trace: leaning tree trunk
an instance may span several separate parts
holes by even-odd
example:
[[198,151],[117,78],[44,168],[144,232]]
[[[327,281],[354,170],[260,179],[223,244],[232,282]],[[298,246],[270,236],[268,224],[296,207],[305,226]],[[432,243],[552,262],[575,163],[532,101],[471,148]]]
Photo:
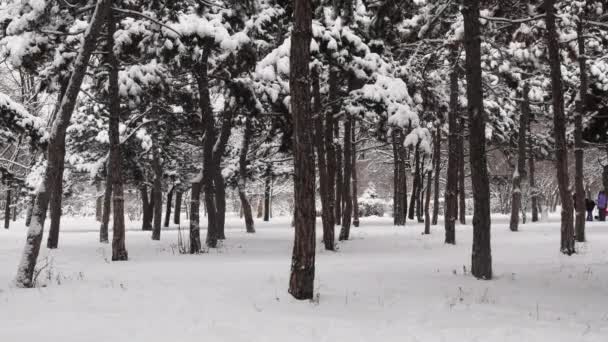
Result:
[[344,122],[344,162],[343,185],[342,183],[343,190],[342,194],[344,203],[344,207],[342,221],[341,220],[342,225],[339,236],[340,241],[349,239],[352,214],[352,196],[351,189],[352,167],[352,118],[346,118]]
[[176,196],[174,212],[174,224],[179,226],[180,222],[181,213],[182,199],[183,194],[181,190],[182,189],[177,189],[179,190],[176,190]]
[[163,174],[160,158],[160,151],[158,147],[154,145],[152,148],[152,166],[154,174],[153,188],[152,195],[154,201],[153,214],[152,240],[160,240],[161,233],[162,211],[162,172]]
[[452,46],[453,61],[454,65],[450,77],[450,107],[448,115],[448,155],[447,178],[446,188],[445,192],[444,209],[445,243],[450,244],[455,244],[455,223],[457,219],[457,209],[458,177],[459,156],[458,153],[458,126],[457,122],[459,102],[458,97],[458,71],[459,67],[458,62],[459,59],[457,46]]
[[67,128],[76,103],[77,98],[88,64],[89,59],[94,49],[105,18],[110,9],[111,0],[98,0],[94,11],[91,17],[91,22],[83,38],[83,43],[75,60],[67,88],[57,112],[57,120],[54,120],[48,142],[48,158],[41,186],[39,187],[33,211],[33,218],[28,230],[23,256],[18,267],[15,283],[17,287],[34,287],[33,277],[43,235],[43,228],[49,203],[49,191],[56,186],[55,181],[62,178],[65,155],[65,137]]
[[106,183],[103,200],[102,217],[100,228],[100,233],[99,238],[101,243],[109,243],[109,221],[111,212],[112,192],[112,180],[111,175],[110,164],[108,161],[106,168]]
[[432,220],[432,225],[437,225],[438,221],[439,211],[439,202],[440,182],[441,160],[441,126],[437,126],[435,134],[434,150],[433,157],[434,162],[433,166],[434,170],[434,181],[433,179],[434,187],[433,209]]
[[358,192],[357,161],[357,154],[356,150],[357,146],[356,141],[356,120],[353,120],[352,125],[352,178],[352,194],[353,216],[353,227],[359,227],[359,215],[358,196]]
[[32,219],[33,214],[33,210],[35,202],[36,196],[31,194],[30,196],[29,194],[28,202],[27,206],[26,211],[25,223],[26,227],[29,227]]
[[561,252],[568,255],[575,253],[575,249],[573,220],[573,205],[569,187],[568,160],[566,134],[566,120],[564,110],[564,104],[561,69],[559,39],[556,27],[556,18],[554,4],[555,0],[545,0],[544,4],[546,14],[547,44],[549,52],[549,61],[551,70],[552,100],[554,116],[554,127],[557,175],[558,185],[559,192],[562,204],[561,219]]
[[329,178],[326,149],[327,144],[324,135],[325,132],[323,122],[321,97],[319,79],[319,71],[317,67],[312,70],[313,111],[315,118],[315,144],[317,152],[317,157],[319,173],[320,195],[322,207],[323,242],[326,250],[334,250],[334,237],[333,206],[330,206],[329,190],[328,186]]
[[243,140],[241,149],[239,153],[239,170],[238,191],[243,215],[245,219],[246,229],[247,233],[255,233],[254,223],[251,205],[246,195],[247,173],[247,155],[253,131],[253,119],[250,117],[246,118],[245,129],[243,135]]
[[295,225],[295,237],[291,267],[291,273],[289,285],[289,293],[297,299],[313,299],[315,264],[315,222],[316,218],[315,201],[315,169],[313,145],[313,134],[312,119],[310,111],[310,77],[309,73],[310,45],[312,34],[312,2],[308,0],[295,0],[293,4],[294,12],[294,26],[291,40],[290,71],[290,82],[292,114],[294,122],[294,173],[294,198],[296,202],[294,217]]
[[108,32],[106,56],[110,67],[108,92],[110,103],[109,107],[110,111],[109,128],[110,156],[110,163],[112,187],[113,224],[112,257],[112,261],[124,261],[128,259],[128,254],[125,244],[124,194],[122,175],[121,151],[119,126],[120,122],[120,108],[119,81],[118,75],[119,71],[119,63],[114,53],[114,34],[116,30],[116,23],[114,15],[111,11],[108,16],[107,25]]
[[201,246],[200,229],[200,217],[199,213],[200,207],[200,200],[201,186],[202,174],[197,179],[192,182],[191,192],[190,211],[189,234],[190,246],[189,250],[190,254],[196,254],[200,253],[202,245]]
[[464,17],[467,91],[469,126],[469,152],[474,206],[473,221],[473,240],[471,273],[478,279],[492,279],[492,268],[490,234],[491,225],[490,208],[490,195],[489,182],[486,162],[485,135],[485,128],[481,60],[481,38],[479,18],[479,0],[464,0],[462,11]]
[[10,216],[11,196],[11,189],[10,186],[6,192],[5,211],[4,223],[5,229],[9,229],[10,227],[10,220],[11,214]]
[[579,52],[579,62],[580,86],[575,117],[575,195],[575,205],[576,211],[575,220],[575,230],[576,240],[580,242],[585,242],[585,202],[584,175],[583,171],[584,165],[584,148],[582,136],[583,127],[582,120],[585,110],[585,101],[587,93],[587,78],[585,48],[585,41],[582,22],[579,21],[577,29]]
[[527,129],[530,114],[529,99],[528,100],[529,86],[528,81],[524,81],[522,92],[522,97],[520,121],[518,141],[518,160],[512,181],[512,195],[511,206],[510,229],[512,231],[518,231],[519,219],[519,215],[521,210],[522,200],[522,182],[526,176],[526,147],[528,127]]
[[466,201],[465,178],[465,158],[464,147],[465,125],[465,118],[459,110],[458,121],[458,139],[457,144],[458,156],[458,189],[457,193],[458,199],[458,203],[457,207],[459,220],[460,224],[465,225],[466,223]]
[[54,186],[50,196],[49,209],[50,215],[51,221],[50,219],[49,235],[47,241],[47,248],[54,249],[58,247],[58,243],[61,217],[62,213],[62,208],[63,178],[56,180],[57,184]]
[[165,216],[164,227],[169,227],[171,215],[171,205],[173,201],[173,197],[174,187],[172,186],[169,190],[167,194],[166,203]]

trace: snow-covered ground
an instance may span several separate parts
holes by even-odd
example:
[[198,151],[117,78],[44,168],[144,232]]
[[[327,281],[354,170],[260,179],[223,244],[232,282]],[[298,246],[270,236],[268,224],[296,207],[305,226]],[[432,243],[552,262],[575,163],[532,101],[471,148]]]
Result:
[[352,229],[352,241],[340,243],[338,252],[325,252],[318,243],[316,282],[317,300],[298,302],[287,293],[293,231],[287,218],[274,218],[271,223],[256,221],[257,234],[246,234],[240,220],[234,216],[228,220],[227,239],[219,249],[200,255],[178,254],[176,227],[163,231],[161,242],[151,241],[149,232],[140,232],[138,223],[130,223],[127,239],[130,261],[114,263],[110,261],[110,246],[98,244],[98,224],[91,220],[64,219],[59,250],[51,251],[43,248],[38,265],[48,264],[37,280],[47,286],[34,289],[18,289],[10,286],[25,238],[23,222],[18,222],[9,230],[0,230],[0,341],[129,341],[279,341],[284,342],[353,341],[608,341],[608,222],[588,224],[588,243],[580,247],[581,254],[569,257],[559,254],[559,225],[555,217],[548,223],[525,224],[517,234],[508,231],[506,217],[494,216],[492,239],[495,280],[489,281],[475,280],[468,272],[470,266],[471,228],[465,225],[457,229],[457,246],[444,246],[442,225],[434,227],[430,236],[421,235],[422,225],[393,228],[390,218],[363,218],[361,227]]

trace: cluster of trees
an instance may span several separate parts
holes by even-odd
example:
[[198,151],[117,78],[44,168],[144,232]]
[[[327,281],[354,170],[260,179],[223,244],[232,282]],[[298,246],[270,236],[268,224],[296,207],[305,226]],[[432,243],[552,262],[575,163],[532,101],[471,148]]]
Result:
[[[16,196],[27,205],[28,236],[16,280],[18,286],[31,287],[48,211],[51,219],[47,247],[58,248],[62,203],[75,184],[87,183],[96,186],[101,243],[109,242],[109,220],[112,215],[112,260],[128,260],[125,236],[125,189],[137,189],[143,210],[142,230],[151,230],[152,239],[161,239],[163,192],[166,196],[165,226],[169,226],[172,205],[175,201],[174,223],[178,223],[183,200],[189,211],[189,253],[198,253],[226,238],[227,189],[237,189],[247,233],[256,232],[250,199],[252,183],[262,179],[268,221],[272,181],[279,179],[293,185],[295,238],[289,292],[298,299],[313,298],[316,202],[318,192],[325,250],[335,250],[335,225],[341,225],[338,240],[349,240],[351,225],[359,226],[357,162],[370,156],[393,166],[393,224],[403,226],[409,219],[424,222],[427,235],[444,208],[445,243],[456,244],[455,222],[466,223],[466,180],[470,179],[473,204],[472,275],[482,279],[492,279],[490,234],[493,176],[487,160],[505,159],[511,170],[505,183],[510,192],[511,230],[517,231],[528,207],[535,222],[546,195],[537,184],[535,162],[554,161],[562,211],[562,253],[576,253],[574,239],[584,242],[585,152],[600,147],[605,153],[607,76],[608,16],[601,1],[355,0],[185,0],[181,1],[39,0],[10,0],[0,6],[1,50],[5,72],[15,79],[0,98],[0,169],[6,189],[6,221]],[[568,151],[573,149],[575,157],[573,202]],[[206,240],[201,240],[201,203],[206,211]],[[608,167],[604,167],[604,186],[608,188]]]

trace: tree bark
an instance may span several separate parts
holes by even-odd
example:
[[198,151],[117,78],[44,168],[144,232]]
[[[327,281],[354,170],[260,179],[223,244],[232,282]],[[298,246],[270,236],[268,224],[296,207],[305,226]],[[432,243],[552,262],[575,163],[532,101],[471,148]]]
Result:
[[531,200],[531,218],[532,222],[536,222],[539,220],[538,216],[539,212],[538,211],[539,207],[538,194],[538,190],[535,183],[535,159],[532,147],[530,145],[528,161],[529,159],[529,185],[531,196],[530,194]]
[[152,240],[160,240],[161,234],[162,212],[162,172],[163,174],[160,158],[160,152],[159,147],[154,144],[152,148],[152,166],[154,174],[153,188],[152,195],[154,201],[153,212]]
[[555,0],[545,0],[544,4],[546,16],[547,42],[551,72],[552,96],[552,100],[554,116],[554,127],[557,175],[558,185],[559,192],[562,204],[561,219],[561,252],[568,255],[575,253],[573,218],[573,205],[569,187],[568,161],[566,135],[566,120],[564,110],[564,104],[561,69],[559,39],[556,27],[556,18],[554,4]]
[[62,210],[63,179],[56,179],[57,184],[53,188],[53,190],[50,195],[49,211],[51,220],[49,230],[49,235],[47,241],[47,248],[51,249],[55,249],[58,247],[58,243]]
[[528,97],[529,89],[529,85],[527,81],[524,81],[522,92],[522,97],[520,121],[518,137],[518,160],[512,181],[512,195],[511,206],[510,229],[512,231],[518,231],[519,219],[519,215],[521,210],[522,200],[522,183],[526,176],[526,144],[527,140],[528,124],[530,113],[529,101]]
[[151,195],[149,200],[146,184],[140,186],[140,193],[142,200],[142,209],[143,213],[142,222],[142,231],[152,231],[153,208],[154,206],[153,200],[153,195]]
[[255,233],[254,223],[252,209],[246,194],[247,174],[247,155],[253,131],[253,118],[247,117],[245,125],[245,129],[243,135],[243,140],[241,149],[239,155],[239,174],[238,189],[243,215],[245,219],[246,229],[247,233]]
[[190,254],[196,254],[200,253],[202,248],[200,234],[200,217],[199,213],[200,209],[200,204],[201,184],[202,174],[200,178],[192,183],[191,191],[190,212],[189,232],[190,248]]
[[359,221],[358,191],[357,160],[356,139],[356,122],[357,121],[353,120],[352,125],[352,169],[352,194],[353,216],[353,227],[359,227],[360,222]]
[[26,242],[22,259],[18,267],[15,283],[17,287],[34,287],[33,276],[43,234],[43,229],[50,198],[49,191],[53,189],[56,184],[51,184],[63,176],[63,168],[65,156],[65,138],[66,132],[86,70],[90,56],[94,50],[105,17],[109,11],[111,0],[98,0],[94,11],[91,17],[91,22],[83,38],[83,43],[74,63],[74,67],[67,87],[57,112],[57,120],[54,120],[48,143],[48,160],[42,182],[37,192],[36,200],[34,205],[32,222],[29,227]]
[[216,232],[217,238],[223,240],[225,237],[226,194],[225,183],[222,173],[221,164],[231,132],[234,110],[228,106],[227,106],[222,115],[222,124],[219,136],[213,147],[213,179],[215,194],[215,199],[216,209],[215,213],[216,217]]
[[343,216],[341,221],[342,225],[339,237],[340,241],[349,239],[352,216],[352,196],[351,189],[352,167],[352,118],[346,118],[344,122],[344,162],[343,185],[343,192],[342,192],[344,204]]
[[394,184],[393,188],[394,192],[393,199],[393,215],[394,225],[405,225],[406,223],[407,205],[405,201],[407,197],[407,194],[405,180],[404,161],[402,157],[401,149],[403,148],[403,136],[401,130],[393,128],[392,134],[394,169]]
[[585,105],[588,85],[587,78],[585,48],[585,40],[584,35],[583,24],[580,20],[577,25],[577,29],[579,53],[578,60],[579,60],[580,80],[579,98],[576,103],[575,126],[575,205],[576,212],[575,219],[575,232],[576,240],[580,242],[585,242],[585,226],[586,220],[584,178],[584,148],[582,134],[583,128],[582,119],[585,113]]
[[111,212],[112,192],[112,183],[111,172],[109,163],[108,162],[107,167],[106,176],[106,183],[103,200],[102,217],[100,228],[100,243],[109,243],[109,221]]
[[432,188],[433,177],[432,176],[433,172],[429,170],[428,172],[427,170],[427,185],[425,194],[426,194],[424,206],[424,213],[425,217],[424,221],[425,225],[424,234],[430,234],[431,219],[430,214],[430,203]]
[[315,268],[315,223],[316,218],[315,201],[315,169],[313,145],[313,128],[311,124],[312,119],[310,111],[310,77],[309,73],[310,45],[312,34],[312,2],[308,0],[294,0],[294,26],[291,37],[290,76],[291,104],[294,123],[294,158],[294,188],[296,205],[294,217],[295,225],[295,234],[289,286],[289,292],[295,299],[312,299],[313,295]]
[[464,146],[465,124],[465,118],[459,110],[458,119],[458,134],[457,138],[458,162],[458,189],[457,193],[458,199],[457,210],[460,224],[465,225],[466,223],[466,200],[465,177],[465,159]]
[[176,196],[174,212],[174,224],[179,226],[180,222],[181,213],[182,199],[183,193],[179,188],[176,192]]
[[26,210],[26,214],[25,223],[26,227],[29,227],[32,219],[33,213],[34,204],[35,204],[36,195],[29,195],[28,202]]
[[413,220],[416,213],[416,205],[419,185],[420,175],[420,158],[418,145],[416,145],[414,153],[414,168],[412,188],[412,192],[410,197],[410,201],[408,213],[408,219]]
[[171,215],[171,206],[173,202],[173,197],[174,187],[172,186],[169,190],[167,194],[166,205],[165,212],[165,216],[164,227],[169,227]]
[[5,229],[9,229],[10,227],[10,219],[11,215],[10,211],[11,201],[11,188],[9,187],[6,191],[5,212],[4,223]]
[[448,155],[447,178],[446,188],[445,192],[444,209],[445,243],[450,244],[455,244],[455,224],[457,217],[458,171],[459,162],[458,139],[459,130],[457,122],[459,110],[458,69],[459,68],[458,61],[458,48],[453,45],[452,52],[453,68],[450,77],[450,107],[448,115]]
[[320,194],[322,209],[323,241],[326,250],[335,250],[334,245],[334,231],[335,225],[333,219],[333,206],[330,205],[330,197],[328,184],[330,176],[328,168],[326,149],[327,143],[324,136],[325,132],[323,123],[324,119],[322,115],[322,108],[319,79],[319,70],[315,67],[311,72],[312,76],[313,106],[313,112],[315,116],[315,144],[317,151],[317,157],[319,174]]
[[128,260],[128,254],[125,244],[124,194],[123,188],[120,137],[119,127],[120,121],[120,108],[119,81],[118,77],[119,69],[119,63],[114,53],[114,34],[116,31],[116,23],[114,15],[111,10],[107,17],[107,25],[108,31],[106,56],[110,67],[108,92],[110,102],[109,107],[110,111],[109,130],[110,154],[110,163],[112,187],[113,227],[112,252],[112,261],[124,261]]
[[[325,144],[327,164],[327,201],[329,222],[334,226],[336,225],[336,201],[337,159],[334,141],[335,120],[333,116],[340,111],[338,100],[339,95],[338,92],[339,88],[338,71],[335,66],[330,65],[329,69],[328,90],[328,95],[331,106],[331,110],[327,110],[325,114]],[[323,241],[331,241],[332,245],[334,241],[334,228],[330,230],[324,231]],[[327,240],[325,237],[327,234]]]
[[96,221],[100,222],[102,221],[103,209],[103,195],[100,195],[102,190],[102,187],[101,180],[97,179],[95,180],[96,192],[96,196],[97,194],[96,201]]
[[264,212],[263,221],[268,222],[270,219],[270,194],[271,190],[272,172],[272,168],[270,164],[267,164],[266,167],[265,181],[264,196]]
[[492,279],[492,268],[490,234],[491,227],[489,182],[486,163],[485,136],[485,129],[481,61],[481,38],[479,18],[479,0],[464,0],[462,11],[464,17],[466,64],[467,93],[469,124],[469,143],[471,175],[474,205],[473,222],[473,239],[471,272],[477,279]]
[[432,225],[437,225],[438,221],[439,209],[439,201],[440,183],[441,161],[441,124],[436,129],[435,135],[434,154],[433,152],[434,162],[434,181],[433,179],[434,187],[433,209],[432,220]]
[[[335,142],[336,168],[336,181],[335,212],[335,225],[341,225],[343,204],[343,159],[342,161],[343,153],[342,148],[339,142]],[[335,139],[339,139],[339,123],[335,121],[334,132]]]

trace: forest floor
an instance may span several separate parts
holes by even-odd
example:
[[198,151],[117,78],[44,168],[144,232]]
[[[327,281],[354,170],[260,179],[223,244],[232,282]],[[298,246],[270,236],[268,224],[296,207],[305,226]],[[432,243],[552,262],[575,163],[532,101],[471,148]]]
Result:
[[495,279],[490,281],[477,280],[469,274],[472,231],[470,226],[458,226],[456,246],[444,245],[442,225],[433,227],[431,236],[421,235],[423,225],[410,223],[405,227],[393,227],[391,218],[365,218],[360,228],[352,228],[352,240],[339,244],[339,252],[326,252],[318,242],[316,265],[316,300],[296,302],[287,292],[293,235],[289,218],[275,218],[269,224],[256,220],[257,234],[247,234],[237,216],[228,218],[227,238],[219,249],[200,255],[183,255],[178,252],[176,227],[162,230],[162,241],[151,241],[149,232],[140,232],[138,222],[128,222],[127,242],[129,262],[110,262],[110,246],[98,244],[98,224],[90,219],[64,219],[59,250],[42,249],[38,265],[46,265],[38,277],[39,288],[33,289],[16,289],[11,284],[24,242],[25,229],[22,221],[17,221],[9,230],[0,230],[0,341],[98,342],[117,341],[244,341],[314,342],[319,341],[518,341],[608,341],[608,221],[588,224],[588,243],[579,246],[579,254],[570,257],[559,254],[559,224],[555,216],[548,222],[522,225],[520,232],[511,233],[505,216],[493,216],[492,242]]

